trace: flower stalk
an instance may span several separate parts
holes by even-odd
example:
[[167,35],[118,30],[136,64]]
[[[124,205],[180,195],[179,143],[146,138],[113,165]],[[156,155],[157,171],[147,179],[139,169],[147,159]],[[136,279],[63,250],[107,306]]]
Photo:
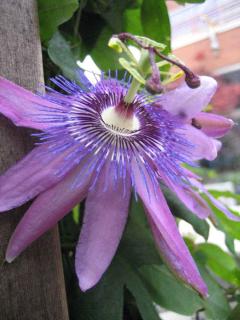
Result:
[[[161,86],[160,85],[161,80],[160,79],[160,72],[158,76],[159,78],[158,82],[156,79],[157,79],[156,68],[153,64],[153,55],[159,56],[162,59],[176,66],[182,70],[184,72],[185,76],[185,81],[188,86],[193,89],[199,87],[200,85],[200,79],[198,75],[197,75],[186,66],[180,62],[172,59],[161,52],[160,51],[160,44],[156,43],[149,39],[135,36],[129,33],[124,32],[117,35],[112,36],[118,39],[124,43],[127,40],[131,40],[137,44],[141,49],[143,49],[148,52],[148,53],[151,63],[152,68],[155,74],[152,74],[151,78],[150,79],[150,86],[156,87],[157,91],[154,93],[159,93],[160,89],[162,90]],[[147,88],[149,84],[149,83],[148,83]],[[162,49],[164,48],[163,46]]]

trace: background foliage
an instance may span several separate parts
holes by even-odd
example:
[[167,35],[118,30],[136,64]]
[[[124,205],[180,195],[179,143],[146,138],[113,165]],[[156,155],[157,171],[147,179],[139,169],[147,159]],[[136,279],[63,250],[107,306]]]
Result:
[[[111,266],[97,286],[86,293],[81,293],[78,287],[74,269],[74,250],[81,224],[84,204],[75,208],[72,214],[67,216],[60,225],[64,266],[70,316],[71,320],[156,320],[160,318],[157,306],[184,315],[193,315],[198,320],[202,314],[205,319],[220,320],[236,320],[240,318],[240,262],[234,247],[234,239],[240,239],[240,224],[229,220],[213,206],[213,210],[217,217],[216,226],[225,233],[226,241],[229,252],[224,252],[220,247],[206,242],[198,245],[191,239],[185,239],[209,288],[209,299],[203,300],[191,289],[185,286],[171,274],[162,262],[155,248],[151,234],[144,216],[141,203],[132,202],[128,224],[116,256]],[[109,70],[121,69],[116,56],[112,50],[107,47],[107,43],[112,34],[124,31],[153,38],[155,40],[167,44],[166,53],[171,52],[171,32],[166,2],[161,0],[38,0],[40,29],[43,51],[45,78],[47,83],[50,76],[60,73],[74,80],[77,59],[82,61],[88,53],[102,70]],[[194,230],[207,241],[209,232],[209,222],[200,220],[185,208],[173,195],[166,191],[166,195],[172,211],[178,220],[184,220],[191,224]],[[240,196],[229,192],[212,191],[213,195],[217,197],[233,198],[239,203]],[[178,4],[193,3],[203,3],[205,0],[177,0]],[[209,176],[205,171],[205,176],[208,180]]]

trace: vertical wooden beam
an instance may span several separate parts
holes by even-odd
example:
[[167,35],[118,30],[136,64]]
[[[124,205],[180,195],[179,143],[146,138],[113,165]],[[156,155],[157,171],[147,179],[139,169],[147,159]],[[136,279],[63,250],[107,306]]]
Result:
[[[57,226],[36,242],[11,264],[3,263],[0,267],[0,320],[67,320],[68,316],[59,241]],[[0,0],[0,75],[5,77],[29,89],[36,89],[39,83],[43,81],[43,76],[41,50],[39,35],[36,2],[32,0]],[[15,127],[1,115],[0,120],[0,172],[2,172],[22,157],[32,146],[28,130]],[[3,262],[8,241],[17,223],[27,207],[0,215],[0,258]]]

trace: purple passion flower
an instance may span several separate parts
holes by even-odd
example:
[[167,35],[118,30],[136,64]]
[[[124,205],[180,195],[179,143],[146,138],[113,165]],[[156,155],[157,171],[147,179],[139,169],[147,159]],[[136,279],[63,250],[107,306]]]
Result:
[[221,116],[202,112],[203,108],[207,106],[216,89],[216,81],[208,77],[201,77],[201,87],[191,90],[185,83],[176,89],[155,97],[140,92],[130,104],[123,102],[130,84],[103,76],[94,86],[81,74],[81,86],[60,76],[52,80],[64,94],[49,88],[47,94],[42,96],[34,94],[0,77],[0,112],[13,121],[15,125],[42,130],[37,134],[40,142],[29,154],[0,177],[0,211],[6,211],[19,206],[32,199],[36,198],[19,223],[10,240],[6,254],[6,261],[11,262],[29,245],[46,231],[51,228],[82,200],[86,198],[84,219],[76,252],[75,265],[80,287],[84,291],[94,286],[99,280],[110,264],[119,244],[127,220],[130,196],[132,189],[142,200],[158,248],[162,257],[171,270],[186,283],[191,286],[203,296],[207,296],[207,288],[200,275],[186,245],[180,235],[175,220],[170,211],[160,188],[159,182],[164,184],[195,214],[202,219],[212,214],[205,200],[200,197],[199,190],[207,195],[213,203],[232,219],[239,220],[206,191],[198,178],[182,165],[193,164],[195,160],[203,159],[214,160],[221,145],[217,139],[227,133],[232,126],[232,121]]

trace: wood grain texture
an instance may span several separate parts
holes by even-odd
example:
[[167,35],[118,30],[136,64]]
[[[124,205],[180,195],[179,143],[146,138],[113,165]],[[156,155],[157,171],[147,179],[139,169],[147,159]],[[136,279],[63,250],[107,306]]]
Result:
[[[0,320],[67,320],[68,316],[59,241],[57,226],[38,240],[11,264],[1,263],[0,268]],[[0,75],[5,77],[31,90],[36,89],[39,83],[43,81],[42,61],[39,37],[36,4],[34,0],[0,0]],[[33,147],[28,130],[14,127],[10,121],[0,116],[0,173],[22,157],[27,151]],[[0,261],[4,261],[4,256],[8,241],[15,227],[25,210],[26,206],[11,212],[0,214]]]

